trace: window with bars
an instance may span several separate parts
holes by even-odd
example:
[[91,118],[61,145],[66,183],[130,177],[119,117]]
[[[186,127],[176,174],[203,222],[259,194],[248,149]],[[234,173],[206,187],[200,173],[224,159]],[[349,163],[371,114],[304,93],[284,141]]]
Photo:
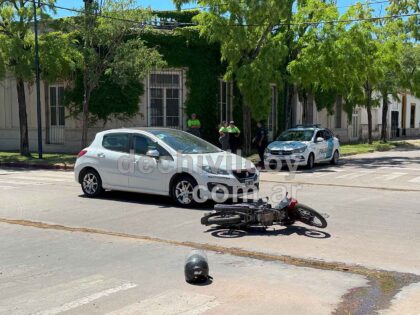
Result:
[[232,111],[233,89],[233,83],[230,81],[224,81],[221,77],[219,80],[219,91],[218,95],[219,105],[220,117],[220,121],[228,121],[232,120]]
[[48,112],[48,128],[47,143],[52,144],[64,144],[65,113],[64,98],[64,85],[49,85],[48,96],[49,102],[48,107],[49,111]]
[[64,86],[50,86],[49,90],[50,110],[50,126],[64,126],[65,124],[65,118],[64,95]]
[[182,80],[181,71],[161,71],[157,72],[154,72],[149,75],[149,100],[148,123],[149,126],[163,127],[178,128],[182,128],[182,120],[181,115],[182,111],[181,107],[182,103]]

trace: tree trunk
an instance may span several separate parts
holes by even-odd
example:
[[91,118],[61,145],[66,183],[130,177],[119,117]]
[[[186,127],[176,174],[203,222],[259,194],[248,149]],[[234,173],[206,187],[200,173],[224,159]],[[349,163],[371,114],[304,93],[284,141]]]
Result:
[[29,149],[28,132],[27,114],[26,109],[26,105],[25,88],[23,79],[18,79],[16,84],[18,99],[19,114],[20,136],[20,155],[29,157],[30,155]]
[[251,131],[251,113],[250,109],[248,105],[244,104],[243,109],[243,129],[241,133],[242,133],[243,137],[243,143],[242,147],[246,155],[250,154],[251,150],[251,136],[252,138]]
[[372,120],[371,103],[371,97],[370,92],[367,98],[367,104],[366,104],[368,123],[368,144],[372,144],[373,143],[372,136]]
[[383,101],[382,114],[382,122],[381,137],[381,141],[386,142],[387,142],[387,126],[388,108],[388,94],[389,93],[385,92],[383,93],[382,94]]
[[285,98],[284,119],[284,129],[286,130],[292,127],[293,127],[293,119],[292,115],[293,109],[292,103],[295,91],[294,87],[293,85],[286,82],[284,85],[285,95],[284,100]]

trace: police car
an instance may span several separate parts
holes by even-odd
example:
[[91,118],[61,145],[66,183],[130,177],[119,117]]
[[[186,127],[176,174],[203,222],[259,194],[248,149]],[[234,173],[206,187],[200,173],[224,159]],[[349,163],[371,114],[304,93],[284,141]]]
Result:
[[298,126],[284,131],[276,140],[269,144],[265,151],[264,156],[265,164],[272,169],[281,168],[282,165],[287,165],[289,169],[299,166],[306,166],[311,170],[315,163],[328,161],[332,164],[337,164],[340,156],[340,147],[339,140],[333,135],[331,131],[325,128],[321,128],[317,125],[312,126]]

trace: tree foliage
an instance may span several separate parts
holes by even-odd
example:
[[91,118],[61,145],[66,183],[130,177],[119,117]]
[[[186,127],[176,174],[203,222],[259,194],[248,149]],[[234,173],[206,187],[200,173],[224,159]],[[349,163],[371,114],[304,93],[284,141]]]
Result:
[[[35,69],[34,64],[34,47],[33,18],[34,14],[32,1],[9,0],[4,0],[0,2],[0,77],[6,72],[12,74],[16,79],[16,85],[18,97],[19,111],[20,137],[20,150],[22,155],[29,156],[29,147],[26,105],[25,84],[33,81]],[[80,62],[80,55],[75,48],[74,41],[71,34],[65,34],[61,32],[57,32],[47,33],[50,20],[48,13],[54,12],[49,5],[53,5],[55,0],[43,1],[43,5],[37,7],[37,13],[40,18],[41,34],[39,43],[41,60],[40,66],[41,70],[41,77],[46,81],[53,81],[67,77],[74,71],[76,64]]]
[[104,6],[100,8],[101,14],[95,14],[96,7],[86,1],[84,20],[84,26],[79,33],[84,45],[80,48],[84,56],[82,65],[84,96],[82,104],[82,147],[87,146],[87,132],[89,125],[89,108],[93,91],[99,87],[101,79],[110,80],[123,89],[135,78],[140,82],[148,71],[157,67],[163,67],[165,64],[156,49],[145,46],[140,36],[144,23],[150,20],[152,15],[150,10],[142,10],[136,7],[136,0],[119,0],[117,1],[105,1]]
[[[100,79],[97,87],[92,92],[89,109],[90,115],[90,124],[101,122],[105,125],[110,119],[127,120],[136,116],[139,110],[139,97],[144,91],[143,85],[139,82],[137,78],[125,78],[126,81],[124,85],[118,84],[112,75],[103,75]],[[83,96],[84,91],[83,82],[83,75],[79,70],[74,77],[73,87],[66,90],[65,97],[65,104],[69,111],[71,116],[76,117],[82,112]]]

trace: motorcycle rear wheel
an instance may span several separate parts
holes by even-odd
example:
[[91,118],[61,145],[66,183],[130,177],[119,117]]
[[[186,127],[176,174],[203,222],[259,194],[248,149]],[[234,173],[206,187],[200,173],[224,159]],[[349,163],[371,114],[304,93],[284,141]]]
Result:
[[327,222],[324,217],[315,210],[303,204],[297,204],[293,210],[293,215],[296,220],[300,221],[305,224],[316,227],[320,228],[324,228],[327,227]]
[[215,213],[204,217],[201,220],[201,224],[206,225],[210,225],[229,226],[236,225],[242,222],[241,216],[239,215],[223,215],[219,213]]

